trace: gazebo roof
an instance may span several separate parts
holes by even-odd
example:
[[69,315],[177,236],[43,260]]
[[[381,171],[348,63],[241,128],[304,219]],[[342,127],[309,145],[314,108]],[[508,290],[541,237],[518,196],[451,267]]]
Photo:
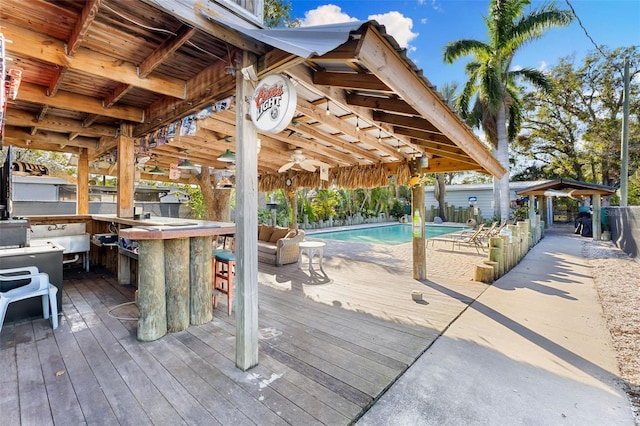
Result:
[[593,195],[598,194],[602,196],[612,195],[617,188],[608,186],[567,179],[556,179],[534,185],[516,192],[517,195],[524,196],[532,195],[537,196],[549,195],[558,196],[567,196],[571,197]]
[[[145,173],[156,164],[165,171],[187,156],[192,164],[222,170],[228,166],[217,158],[228,148],[235,149],[236,135],[235,96],[238,59],[244,50],[256,56],[255,71],[258,79],[273,73],[284,73],[295,83],[298,99],[295,117],[285,130],[277,134],[260,134],[259,176],[285,177],[276,171],[289,160],[294,149],[301,149],[307,158],[328,163],[333,171],[377,168],[389,175],[424,153],[429,159],[425,172],[478,171],[501,177],[505,171],[476,136],[452,110],[382,26],[372,21],[302,29],[267,29],[222,10],[225,1],[97,0],[78,2],[3,0],[1,32],[10,43],[6,43],[7,67],[21,69],[23,78],[16,97],[8,102],[3,143],[28,148],[89,155],[91,173],[116,175],[113,152],[123,124],[129,125],[136,143],[182,119],[213,105],[224,105],[224,110],[198,120],[195,132],[159,143],[144,154],[142,145],[136,147],[136,163],[144,179],[169,180],[165,177]],[[295,168],[290,173],[306,173]]]

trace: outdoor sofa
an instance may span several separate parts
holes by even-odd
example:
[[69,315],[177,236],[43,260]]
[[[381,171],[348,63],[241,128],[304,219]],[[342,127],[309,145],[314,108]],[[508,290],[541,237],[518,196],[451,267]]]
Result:
[[298,261],[299,251],[298,243],[304,240],[305,234],[303,230],[267,225],[263,224],[258,226],[258,261],[268,263],[277,266],[294,263]]

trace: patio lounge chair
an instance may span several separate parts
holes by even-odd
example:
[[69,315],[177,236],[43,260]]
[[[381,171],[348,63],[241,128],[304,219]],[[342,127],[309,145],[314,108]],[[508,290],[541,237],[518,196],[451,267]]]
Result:
[[480,236],[484,229],[484,224],[481,224],[474,232],[469,235],[462,234],[458,234],[454,233],[438,237],[429,238],[426,242],[432,241],[432,247],[435,241],[441,241],[448,242],[452,243],[452,252],[457,244],[459,249],[462,244],[474,247],[479,255],[481,247],[484,252],[484,244]]

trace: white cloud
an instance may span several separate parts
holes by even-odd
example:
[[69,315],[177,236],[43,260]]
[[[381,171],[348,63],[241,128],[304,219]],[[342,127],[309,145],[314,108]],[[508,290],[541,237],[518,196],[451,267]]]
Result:
[[415,50],[415,48],[410,46],[409,42],[417,37],[419,34],[411,31],[413,26],[413,21],[411,18],[407,17],[396,11],[392,11],[384,14],[370,15],[368,19],[372,19],[385,26],[387,33],[393,36],[400,46],[400,47],[407,48],[410,50]]
[[427,18],[423,18],[420,20],[421,24],[427,24],[428,20]]
[[520,65],[516,65],[512,67],[512,71],[518,71],[523,69],[524,68]]
[[[380,24],[385,26],[387,33],[394,37],[400,47],[415,51],[415,47],[409,45],[410,41],[416,38],[418,34],[411,31],[413,26],[413,20],[396,11],[392,11],[383,14],[371,15],[366,19],[375,20]],[[357,21],[358,19],[350,16],[342,11],[341,7],[331,4],[327,4],[305,12],[304,17],[301,22],[301,26],[309,26],[330,24],[346,22]]]
[[305,12],[305,16],[301,23],[301,26],[311,26],[356,21],[359,19],[354,18],[343,12],[340,7],[332,4],[319,6],[315,9]]
[[538,69],[539,71],[543,71],[547,69],[548,65],[546,61],[542,60],[544,61],[541,61],[539,66]]

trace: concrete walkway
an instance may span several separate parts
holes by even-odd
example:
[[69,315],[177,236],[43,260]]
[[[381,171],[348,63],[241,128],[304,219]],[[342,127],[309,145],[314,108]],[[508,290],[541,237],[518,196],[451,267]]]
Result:
[[466,310],[374,405],[359,421],[357,425],[634,425],[630,403],[620,384],[615,354],[609,333],[605,326],[590,270],[581,254],[581,237],[551,232],[511,271],[492,285]]

